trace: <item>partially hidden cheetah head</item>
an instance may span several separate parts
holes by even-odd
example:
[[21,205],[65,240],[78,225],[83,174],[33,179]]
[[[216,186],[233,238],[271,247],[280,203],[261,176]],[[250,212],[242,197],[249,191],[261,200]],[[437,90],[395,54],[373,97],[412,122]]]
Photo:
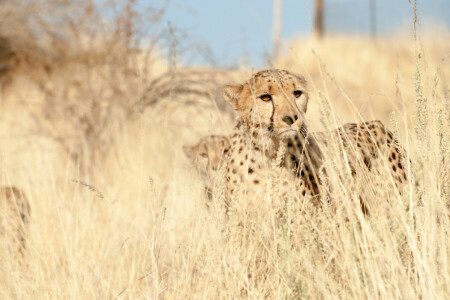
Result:
[[243,84],[234,84],[226,85],[223,89],[223,96],[233,107],[237,113],[240,120],[249,123],[251,127],[255,127],[260,128],[263,134],[273,137],[278,137],[281,139],[291,138],[301,131],[305,130],[305,115],[307,108],[308,100],[308,96],[306,88],[306,81],[303,77],[284,70],[271,69],[259,72],[253,76]]
[[208,188],[210,188],[210,179],[214,176],[214,172],[216,172],[220,165],[224,160],[224,155],[227,153],[230,146],[230,142],[228,137],[219,135],[212,135],[201,138],[197,144],[190,146],[183,146],[183,149],[186,155],[194,165],[198,171],[202,176]]

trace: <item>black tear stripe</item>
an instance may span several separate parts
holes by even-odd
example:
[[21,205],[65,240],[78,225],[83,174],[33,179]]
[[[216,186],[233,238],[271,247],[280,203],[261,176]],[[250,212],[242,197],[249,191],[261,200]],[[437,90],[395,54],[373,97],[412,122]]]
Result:
[[268,128],[269,131],[272,132],[273,132],[274,128],[273,127],[273,121],[274,123],[273,117],[275,112],[275,108],[273,100],[271,101],[273,109],[272,112],[272,114],[270,118],[270,124]]

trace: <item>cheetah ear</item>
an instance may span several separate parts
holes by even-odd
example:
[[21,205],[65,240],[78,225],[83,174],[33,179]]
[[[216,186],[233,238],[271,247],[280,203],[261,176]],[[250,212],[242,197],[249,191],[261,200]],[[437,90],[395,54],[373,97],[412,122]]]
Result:
[[302,96],[301,97],[301,101],[299,105],[299,109],[303,112],[306,113],[308,105],[309,98],[309,94],[307,82],[304,76],[297,74],[294,75],[303,83],[305,89]]
[[230,145],[229,137],[225,136],[219,136],[219,140],[221,144],[221,146],[226,147]]
[[193,155],[193,147],[191,146],[185,146],[187,145],[183,146],[183,150],[186,156],[190,159],[192,159]]
[[223,153],[229,152],[228,151],[228,147],[229,149],[230,143],[229,138],[225,136],[221,136],[223,137],[220,137],[220,145],[222,148]]
[[302,83],[306,85],[307,83],[307,82],[304,76],[299,74],[295,74],[296,77],[301,81],[302,81]]
[[222,93],[225,100],[231,104],[235,110],[239,110],[240,105],[239,104],[240,93],[241,93],[243,89],[243,85],[237,84],[229,84],[231,85],[226,85],[223,89]]
[[301,97],[303,97],[303,99],[300,99],[301,101],[299,105],[299,109],[303,112],[306,113],[307,111],[308,104],[309,98],[308,93],[306,90]]

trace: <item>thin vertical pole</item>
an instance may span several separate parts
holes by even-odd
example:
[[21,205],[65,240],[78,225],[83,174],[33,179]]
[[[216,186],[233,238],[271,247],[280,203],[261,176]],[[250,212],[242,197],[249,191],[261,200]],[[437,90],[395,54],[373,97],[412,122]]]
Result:
[[372,37],[375,37],[377,35],[376,13],[376,0],[370,0],[370,30]]
[[274,62],[279,57],[281,40],[281,30],[282,24],[281,26],[282,18],[282,0],[274,0],[274,14],[273,35],[273,56]]
[[324,33],[323,17],[323,13],[324,9],[323,0],[316,0],[315,5],[315,24],[314,29],[316,33],[319,37],[322,37]]

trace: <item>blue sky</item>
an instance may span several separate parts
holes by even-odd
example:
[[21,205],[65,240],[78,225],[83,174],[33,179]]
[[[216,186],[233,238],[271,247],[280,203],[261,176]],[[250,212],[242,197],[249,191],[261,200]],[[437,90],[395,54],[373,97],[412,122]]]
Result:
[[[207,44],[211,49],[217,63],[222,66],[234,66],[238,64],[263,64],[267,53],[272,54],[272,39],[273,5],[271,0],[230,0],[224,1],[190,0],[188,1],[170,1],[165,19],[175,27],[181,28],[187,31],[191,37]],[[283,26],[282,30],[283,38],[287,38],[301,34],[306,34],[310,33],[311,7],[311,1],[283,0]],[[201,59],[196,58],[197,62],[201,63]]]
[[[181,29],[187,33],[191,42],[207,45],[211,51],[215,61],[219,66],[230,67],[245,64],[257,67],[265,64],[267,55],[272,53],[272,46],[273,0],[229,0],[225,1],[201,0],[170,0],[168,4],[163,22]],[[350,33],[369,33],[368,20],[368,0],[325,0],[325,21],[327,32]],[[294,37],[308,35],[311,31],[314,13],[313,6],[315,0],[283,0],[283,13],[282,35],[283,41]],[[412,15],[408,0],[376,0],[377,30],[379,34],[389,34],[399,27],[412,26]],[[435,19],[449,27],[450,21],[450,0],[418,0],[419,14],[422,20]],[[200,64],[208,62],[194,49],[191,54],[183,58],[188,63]]]

